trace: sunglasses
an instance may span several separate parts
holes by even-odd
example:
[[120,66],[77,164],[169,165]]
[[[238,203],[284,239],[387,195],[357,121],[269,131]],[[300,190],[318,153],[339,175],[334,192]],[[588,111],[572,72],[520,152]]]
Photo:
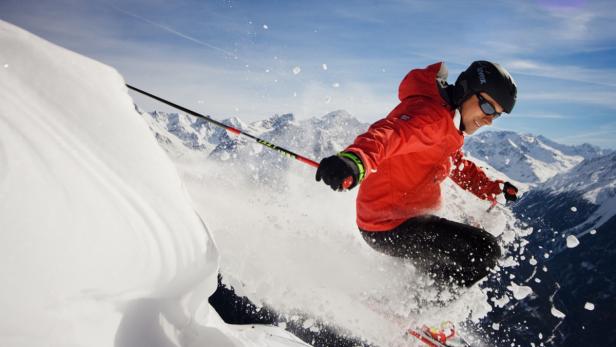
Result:
[[501,116],[503,114],[501,112],[497,112],[495,107],[488,100],[483,97],[478,93],[476,95],[478,99],[479,105],[484,114],[490,116],[494,119],[495,119]]

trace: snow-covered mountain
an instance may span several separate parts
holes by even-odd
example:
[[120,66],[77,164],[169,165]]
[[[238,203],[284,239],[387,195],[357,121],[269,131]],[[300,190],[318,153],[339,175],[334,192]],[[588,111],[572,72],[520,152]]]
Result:
[[558,174],[569,170],[586,159],[591,159],[610,152],[588,144],[573,146],[559,144],[540,135],[520,134],[509,131],[487,131],[465,138],[464,151],[472,157],[485,161],[495,169],[520,182],[532,184],[541,183]]
[[[160,143],[168,152],[177,154],[182,152],[185,147],[198,150],[211,159],[245,166],[251,170],[253,179],[266,184],[280,184],[289,166],[294,164],[274,151],[269,150],[250,139],[229,134],[226,130],[213,125],[202,119],[174,113],[167,114],[159,112],[147,113],[140,111],[148,121]],[[275,144],[279,144],[292,151],[317,160],[335,153],[343,149],[354,140],[355,136],[367,129],[368,124],[362,123],[342,109],[317,117],[306,120],[296,120],[293,114],[275,115],[263,120],[247,123],[235,118],[222,120],[222,123],[229,125]]]
[[[613,309],[616,305],[616,271],[613,266],[616,261],[616,239],[613,234],[616,224],[616,153],[612,152],[602,156],[588,159],[566,172],[555,176],[530,191],[514,208],[518,216],[529,223],[536,231],[527,238],[531,259],[545,259],[543,264],[526,262],[515,270],[515,275],[534,283],[535,296],[521,305],[511,305],[491,313],[491,319],[508,323],[523,321],[530,322],[524,336],[536,336],[541,333],[555,345],[561,346],[598,345],[615,345],[616,339],[613,334],[604,335],[596,332],[613,331]],[[551,312],[555,308],[563,315],[541,315],[537,312]]]
[[[572,146],[560,144],[540,135],[520,134],[509,131],[488,131],[465,138],[464,153],[482,164],[515,181],[532,185],[544,182],[555,175],[568,171],[584,160],[601,156],[611,152],[588,144]],[[370,124],[360,122],[342,109],[323,116],[298,121],[292,114],[276,115],[264,120],[247,124],[236,118],[222,120],[225,123],[274,143],[283,143],[290,149],[314,158],[322,158],[341,150],[353,141],[356,136],[366,130]],[[189,148],[202,150],[221,160],[236,158],[242,161],[273,160],[277,154],[262,150],[260,145],[252,144],[200,119],[174,113],[149,112],[151,128],[161,137],[167,137],[166,133],[174,134],[177,139],[164,139],[167,143],[165,147],[168,151],[176,151],[179,143]],[[280,165],[287,165],[288,161],[277,159]]]
[[[237,118],[223,119],[222,123],[229,125],[268,141],[275,143],[283,143],[286,148],[318,158],[338,152],[351,143],[358,134],[366,130],[369,124],[360,122],[344,110],[339,110],[327,114],[321,117],[316,117],[306,120],[296,120],[293,114],[274,115],[266,119],[249,123],[245,123]],[[165,140],[161,141],[163,146],[173,152],[172,147],[180,143],[189,148],[201,150],[210,154],[215,158],[225,161],[231,157],[244,160],[250,157],[268,155],[269,151],[262,151],[262,145],[254,145],[243,138],[228,134],[225,130],[210,123],[203,119],[175,113],[152,112],[147,114],[153,131]],[[169,139],[168,133],[173,135],[178,139]]]
[[535,224],[556,230],[561,233],[585,238],[589,231],[600,227],[616,215],[616,153],[609,154],[584,161],[567,172],[555,176],[539,185],[523,198],[516,207],[519,212],[534,221]]

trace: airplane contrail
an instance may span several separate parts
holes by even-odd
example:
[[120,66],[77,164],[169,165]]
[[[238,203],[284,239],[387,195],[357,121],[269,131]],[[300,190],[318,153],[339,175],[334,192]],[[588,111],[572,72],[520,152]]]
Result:
[[234,53],[208,43],[185,34],[167,26],[157,23],[139,15],[130,12],[111,4],[109,6],[115,10],[124,14],[138,19],[160,28],[175,35],[203,46],[216,50],[234,58],[234,59],[238,59],[237,55]]

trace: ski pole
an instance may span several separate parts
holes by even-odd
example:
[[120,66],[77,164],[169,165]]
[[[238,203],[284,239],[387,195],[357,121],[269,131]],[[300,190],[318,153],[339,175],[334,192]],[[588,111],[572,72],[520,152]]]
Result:
[[[125,85],[130,89],[144,95],[192,115],[203,119],[213,124],[223,128],[232,133],[238,136],[244,135],[243,136],[253,139],[258,143],[271,149],[277,151],[284,156],[290,157],[313,167],[318,168],[320,164],[308,158],[300,155],[262,139],[233,127],[227,125],[213,119],[209,116],[206,116],[181,106],[164,99],[128,84]],[[343,189],[347,189],[353,184],[353,179],[350,175],[344,181],[342,185]]]
[[132,90],[185,112],[194,116],[204,119],[213,124],[223,128],[232,133],[238,136],[242,135],[252,139],[258,143],[278,152],[285,156],[292,158],[309,165],[317,168],[319,167],[319,163],[281,147],[278,146],[267,141],[233,127],[227,125],[213,119],[209,116],[206,116],[181,106],[130,85],[126,84],[127,87]]
[[503,208],[507,207],[511,204],[504,204],[499,202],[495,200],[492,200],[490,207],[485,211],[488,212],[488,213],[492,211],[495,206],[499,205]]

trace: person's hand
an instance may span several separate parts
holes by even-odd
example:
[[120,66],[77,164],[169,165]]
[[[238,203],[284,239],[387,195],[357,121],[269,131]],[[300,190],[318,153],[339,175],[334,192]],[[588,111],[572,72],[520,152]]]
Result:
[[509,182],[505,182],[503,188],[503,193],[507,201],[516,201],[517,199],[518,188],[513,185]]
[[316,173],[316,181],[321,181],[321,179],[334,190],[341,191],[347,189],[351,189],[357,185],[360,178],[360,169],[354,160],[347,158],[348,154],[344,156],[339,154],[325,158],[321,161]]

